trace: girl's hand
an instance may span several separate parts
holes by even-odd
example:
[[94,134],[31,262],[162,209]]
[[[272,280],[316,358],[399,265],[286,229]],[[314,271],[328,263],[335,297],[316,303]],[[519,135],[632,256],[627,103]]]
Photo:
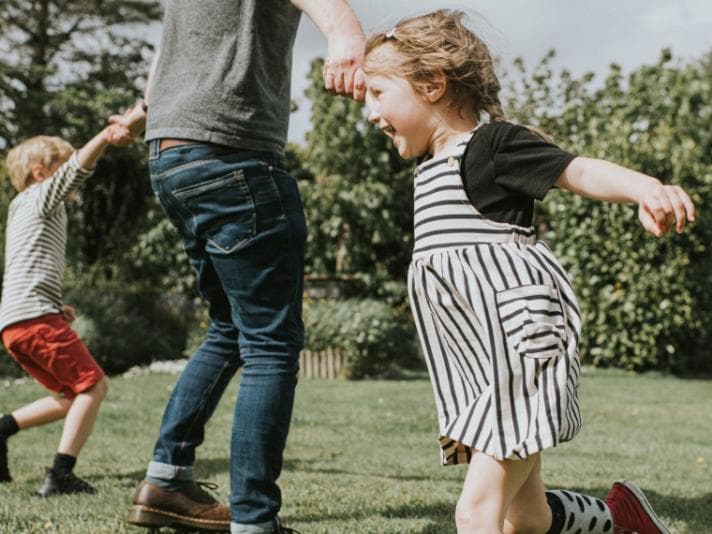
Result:
[[76,318],[76,311],[74,307],[68,305],[64,305],[62,309],[62,314],[65,320],[70,323],[74,321]]
[[640,222],[647,231],[658,237],[672,230],[674,224],[677,234],[683,231],[686,221],[694,222],[696,216],[694,203],[690,197],[680,186],[657,184],[653,187],[649,188],[644,192],[639,201],[639,207],[638,214]]

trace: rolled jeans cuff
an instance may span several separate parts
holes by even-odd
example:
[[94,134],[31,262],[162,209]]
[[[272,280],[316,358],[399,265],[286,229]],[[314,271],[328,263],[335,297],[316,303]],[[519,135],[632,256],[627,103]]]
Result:
[[194,479],[193,470],[193,466],[176,466],[155,461],[151,461],[148,466],[146,475],[149,477],[165,480],[180,481],[190,481]]
[[270,534],[275,531],[275,521],[269,521],[264,523],[250,524],[239,523],[231,522],[231,534]]

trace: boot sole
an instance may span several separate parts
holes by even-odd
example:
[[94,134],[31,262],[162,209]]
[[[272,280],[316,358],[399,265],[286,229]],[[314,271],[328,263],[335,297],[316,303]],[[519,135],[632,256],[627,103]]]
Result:
[[133,505],[129,511],[127,522],[133,525],[150,528],[171,527],[171,528],[182,527],[219,532],[230,532],[230,523],[217,520],[201,519],[174,513],[141,505]]
[[661,534],[671,534],[671,531],[663,524],[661,519],[657,515],[648,501],[643,492],[636,484],[628,480],[619,480],[617,482],[624,486],[633,493],[641,505],[655,525],[659,529]]

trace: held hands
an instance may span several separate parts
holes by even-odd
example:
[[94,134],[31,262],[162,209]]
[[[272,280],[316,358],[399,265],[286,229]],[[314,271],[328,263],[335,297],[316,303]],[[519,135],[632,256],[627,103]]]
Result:
[[123,115],[111,115],[108,120],[109,124],[107,137],[108,142],[116,146],[125,146],[135,141],[136,137],[144,131],[146,122],[146,114],[141,105],[138,104],[133,107],[128,109]]
[[364,40],[362,34],[354,36],[343,36],[329,41],[329,57],[325,60],[322,73],[325,88],[332,94],[339,94],[351,97],[358,101],[364,100],[366,90],[364,76],[360,66],[363,60]]
[[659,182],[643,191],[639,200],[638,216],[641,223],[646,230],[657,237],[661,237],[666,233],[670,232],[674,226],[677,233],[681,233],[684,228],[686,221],[694,222],[696,216],[694,203],[690,197],[681,187],[673,185],[664,185]]

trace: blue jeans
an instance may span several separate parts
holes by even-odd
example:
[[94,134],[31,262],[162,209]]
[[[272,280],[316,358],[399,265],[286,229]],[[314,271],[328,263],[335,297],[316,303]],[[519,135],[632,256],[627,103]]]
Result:
[[196,447],[204,440],[204,428],[233,375],[242,367],[242,377],[233,417],[230,465],[232,525],[269,526],[280,509],[281,495],[276,481],[281,472],[283,452],[291,419],[298,368],[298,357],[304,337],[301,315],[303,280],[303,261],[306,225],[296,181],[283,170],[279,156],[202,144],[183,145],[159,152],[156,140],[150,143],[151,185],[164,210],[183,240],[186,252],[197,275],[199,292],[208,302],[211,322],[205,338],[186,366],[166,407],[148,477],[178,480],[191,479]]

